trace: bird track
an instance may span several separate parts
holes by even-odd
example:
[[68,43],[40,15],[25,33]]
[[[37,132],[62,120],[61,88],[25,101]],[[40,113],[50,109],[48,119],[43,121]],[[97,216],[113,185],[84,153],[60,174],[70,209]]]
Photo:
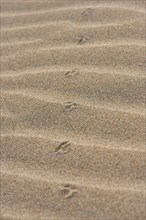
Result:
[[88,38],[84,36],[79,36],[81,37],[77,37],[78,43],[78,44],[82,44],[86,43],[89,39]]
[[86,16],[90,15],[91,14],[92,8],[88,8],[82,12],[81,15]]
[[61,143],[56,147],[55,152],[58,154],[64,154],[68,152],[69,150],[70,142],[69,141],[65,141]]
[[75,186],[71,184],[64,184],[62,187],[61,192],[65,199],[70,198],[72,198],[77,192],[77,190]]
[[67,111],[71,111],[79,107],[78,106],[76,103],[70,102],[66,102],[65,104],[65,108]]
[[79,74],[79,70],[78,69],[74,69],[74,70],[69,71],[65,73],[65,76],[70,77],[77,76]]

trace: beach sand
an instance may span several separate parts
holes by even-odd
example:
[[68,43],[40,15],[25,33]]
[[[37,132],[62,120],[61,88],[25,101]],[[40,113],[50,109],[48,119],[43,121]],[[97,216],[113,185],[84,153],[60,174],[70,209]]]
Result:
[[141,0],[41,0],[1,0],[1,138],[1,220],[139,220],[144,220],[146,216],[145,207],[145,88],[145,1]]

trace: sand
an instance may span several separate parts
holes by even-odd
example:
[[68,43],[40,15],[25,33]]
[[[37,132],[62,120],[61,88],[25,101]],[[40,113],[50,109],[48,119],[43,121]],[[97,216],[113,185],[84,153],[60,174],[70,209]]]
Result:
[[1,220],[8,220],[133,220],[144,220],[146,216],[145,207],[146,203],[145,190],[145,73],[145,1],[141,0],[45,0],[1,0],[1,138]]

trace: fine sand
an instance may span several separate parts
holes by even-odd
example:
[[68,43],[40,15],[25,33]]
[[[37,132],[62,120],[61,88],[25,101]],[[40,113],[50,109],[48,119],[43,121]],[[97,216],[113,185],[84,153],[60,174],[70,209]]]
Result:
[[146,216],[145,209],[145,96],[145,0],[139,0],[9,0],[1,0],[1,138],[1,220],[114,220],[144,220]]

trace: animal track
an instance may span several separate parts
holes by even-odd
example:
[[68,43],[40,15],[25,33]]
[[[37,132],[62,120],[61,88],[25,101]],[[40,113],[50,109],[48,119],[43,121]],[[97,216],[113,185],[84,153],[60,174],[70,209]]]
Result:
[[58,153],[63,153],[64,154],[68,152],[69,150],[68,146],[69,147],[70,146],[70,142],[69,141],[65,141],[63,142],[56,147],[55,152]]
[[92,9],[90,8],[88,8],[84,10],[81,14],[81,15],[86,16],[87,16],[91,13]]
[[85,42],[89,39],[83,36],[79,36],[81,37],[77,37],[78,43],[81,44],[85,43]]
[[79,106],[75,103],[71,102],[66,102],[65,105],[66,105],[65,108],[67,111],[70,111],[77,108]]
[[65,73],[65,76],[70,77],[72,77],[78,75],[79,73],[78,69],[74,69],[74,70],[69,71]]
[[64,184],[62,189],[61,192],[63,194],[64,198],[69,198],[73,197],[76,192],[77,194],[77,190],[75,186],[70,184]]

